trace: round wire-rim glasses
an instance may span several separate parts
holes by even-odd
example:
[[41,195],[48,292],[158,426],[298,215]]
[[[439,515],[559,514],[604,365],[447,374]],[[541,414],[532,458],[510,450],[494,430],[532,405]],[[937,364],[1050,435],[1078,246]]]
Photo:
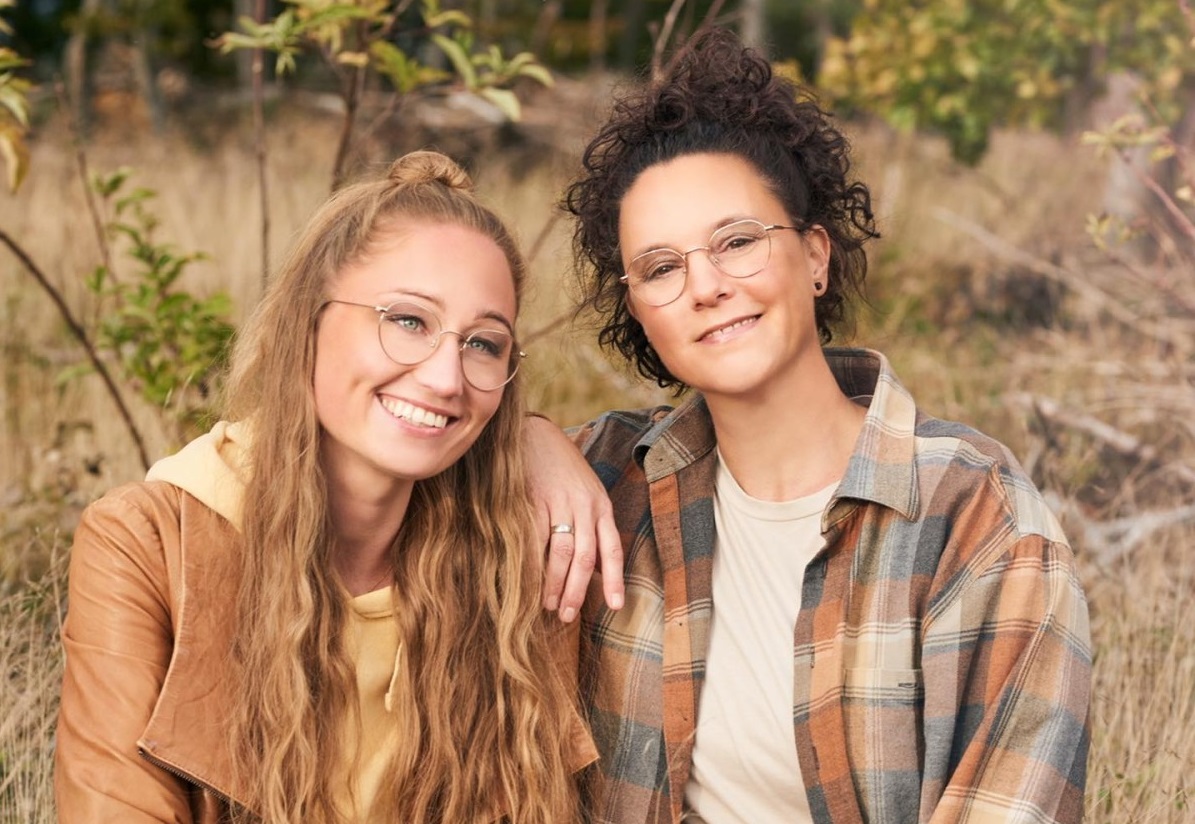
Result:
[[384,354],[391,360],[401,365],[412,366],[427,360],[437,348],[443,336],[447,334],[455,335],[460,339],[459,352],[463,376],[470,385],[481,391],[494,391],[508,384],[514,377],[526,353],[518,349],[513,336],[508,330],[488,327],[473,330],[467,334],[454,330],[444,329],[439,317],[428,308],[416,303],[401,301],[384,306],[328,298],[323,304],[335,303],[369,309],[378,314],[378,339]]
[[771,243],[771,232],[780,229],[803,231],[803,227],[778,224],[766,224],[754,219],[743,219],[719,228],[712,233],[707,245],[694,247],[684,252],[665,247],[648,250],[632,259],[619,279],[643,302],[652,306],[663,306],[673,302],[683,293],[688,271],[687,256],[703,250],[712,264],[721,272],[734,278],[748,278],[762,271],[770,261]]

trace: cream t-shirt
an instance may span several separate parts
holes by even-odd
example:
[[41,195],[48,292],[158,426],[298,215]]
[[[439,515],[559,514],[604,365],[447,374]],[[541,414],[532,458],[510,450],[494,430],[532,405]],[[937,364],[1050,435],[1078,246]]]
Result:
[[821,548],[820,519],[837,483],[800,499],[781,502],[764,501],[747,496],[719,458],[714,503],[716,534],[712,573],[713,613],[705,678],[700,698],[690,778],[685,789],[686,821],[728,824],[801,824],[812,821],[798,763],[793,724],[793,641],[805,566]]

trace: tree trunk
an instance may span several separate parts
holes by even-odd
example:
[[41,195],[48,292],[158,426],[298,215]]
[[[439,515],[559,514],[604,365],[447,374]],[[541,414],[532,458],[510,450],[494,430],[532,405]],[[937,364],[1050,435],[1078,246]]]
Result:
[[[238,89],[243,93],[248,93],[252,88],[254,83],[253,50],[245,49],[237,49],[234,53],[235,66]],[[234,25],[233,30],[239,29],[238,21],[244,18],[251,18],[261,22],[264,18],[258,16],[258,12],[256,0],[234,0]]]
[[160,133],[164,126],[164,115],[160,96],[157,89],[156,78],[151,55],[154,30],[148,26],[133,36],[132,45],[134,56],[134,64],[133,69],[136,82],[146,106],[154,133]]
[[77,128],[82,135],[87,133],[90,120],[90,107],[89,103],[91,90],[88,80],[87,65],[89,38],[88,30],[92,21],[102,8],[103,0],[82,0],[78,21],[67,43],[64,53],[64,71],[68,93],[73,111],[73,118]]
[[537,55],[544,55],[548,43],[552,28],[560,17],[562,10],[562,0],[547,0],[542,5],[533,28],[530,43],[530,51]]
[[608,0],[593,0],[590,11],[588,30],[589,70],[599,72],[605,69],[606,65]]
[[628,0],[625,7],[625,25],[619,51],[619,66],[625,70],[632,70],[636,68],[639,61],[638,56],[640,37],[644,33],[646,20],[646,12],[644,0]]

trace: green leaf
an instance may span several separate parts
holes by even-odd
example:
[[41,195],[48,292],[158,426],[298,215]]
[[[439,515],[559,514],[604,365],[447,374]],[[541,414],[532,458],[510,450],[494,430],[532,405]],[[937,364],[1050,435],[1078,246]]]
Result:
[[54,380],[54,384],[56,388],[60,388],[78,380],[82,377],[90,374],[94,371],[90,362],[82,362],[65,367],[59,371]]
[[0,125],[0,155],[3,159],[5,167],[7,185],[10,191],[15,193],[19,188],[28,170],[29,158],[28,150],[23,137],[23,130],[15,127]]
[[0,107],[7,111],[22,127],[27,128],[29,124],[28,119],[28,101],[25,92],[28,85],[13,78],[0,76]]
[[478,85],[477,73],[468,55],[460,42],[438,34],[432,34],[431,38],[449,60],[456,72],[461,78],[466,88],[474,91]]
[[366,52],[352,51],[343,51],[336,54],[335,62],[339,64],[353,66],[359,68],[363,68],[367,66],[369,62],[369,56]]
[[545,87],[553,87],[555,82],[550,70],[544,66],[539,64],[527,64],[518,68],[515,73],[515,77],[527,77],[538,82]]
[[521,117],[521,108],[517,96],[510,90],[489,87],[480,90],[479,94],[499,108],[509,121],[518,122]]
[[108,278],[109,274],[107,267],[100,265],[95,267],[91,274],[84,278],[84,285],[91,291],[96,294],[102,294],[105,282]]
[[98,173],[93,177],[92,184],[93,190],[103,198],[109,198],[122,187],[132,172],[128,167],[121,167],[107,176]]

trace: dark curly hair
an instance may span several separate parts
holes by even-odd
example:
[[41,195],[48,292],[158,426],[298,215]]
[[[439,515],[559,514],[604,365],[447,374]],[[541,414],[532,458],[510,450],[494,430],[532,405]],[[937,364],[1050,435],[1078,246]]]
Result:
[[692,39],[676,57],[663,78],[617,100],[609,119],[584,149],[583,172],[566,190],[562,207],[576,218],[573,242],[580,273],[583,310],[591,307],[601,317],[600,344],[617,349],[643,375],[664,387],[684,387],[667,369],[626,307],[618,227],[622,199],[641,173],[654,165],[693,153],[734,154],[751,163],[798,226],[822,226],[831,240],[828,288],[815,302],[815,319],[822,344],[832,340],[832,328],[847,319],[849,298],[861,295],[867,267],[863,244],[877,235],[868,187],[850,179],[849,143],[807,91],[773,75],[769,62],[726,29],[712,28]]

